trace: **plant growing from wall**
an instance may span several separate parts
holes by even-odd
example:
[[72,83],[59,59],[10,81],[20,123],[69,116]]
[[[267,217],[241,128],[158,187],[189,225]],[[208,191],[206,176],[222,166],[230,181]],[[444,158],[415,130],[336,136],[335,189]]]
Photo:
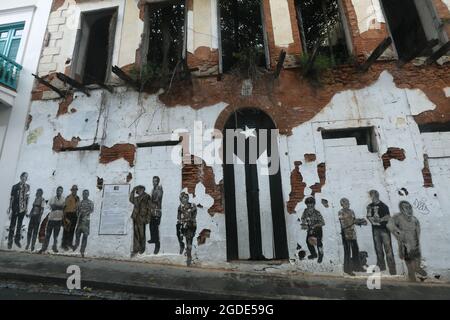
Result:
[[299,63],[302,69],[305,70],[304,76],[309,79],[317,81],[320,81],[320,78],[325,71],[330,69],[334,66],[329,56],[321,54],[318,54],[310,66],[309,65],[311,56],[307,54],[300,55]]
[[233,73],[237,74],[242,77],[248,79],[256,80],[260,75],[264,73],[264,68],[260,66],[264,64],[264,49],[257,47],[248,47],[243,49],[239,52],[233,54],[233,56],[236,60],[234,67],[232,70]]

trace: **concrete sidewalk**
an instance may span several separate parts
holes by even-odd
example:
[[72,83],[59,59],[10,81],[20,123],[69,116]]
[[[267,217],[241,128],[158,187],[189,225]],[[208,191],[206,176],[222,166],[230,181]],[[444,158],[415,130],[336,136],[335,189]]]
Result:
[[382,290],[368,290],[365,278],[351,279],[340,277],[301,275],[277,275],[214,269],[189,268],[157,264],[98,259],[84,259],[76,257],[48,255],[0,251],[0,281],[15,280],[26,282],[59,285],[65,288],[68,275],[66,271],[69,265],[78,265],[81,270],[81,285],[96,290],[108,290],[148,295],[164,299],[328,299],[450,299],[450,285],[437,283],[409,283],[405,281],[382,279]]

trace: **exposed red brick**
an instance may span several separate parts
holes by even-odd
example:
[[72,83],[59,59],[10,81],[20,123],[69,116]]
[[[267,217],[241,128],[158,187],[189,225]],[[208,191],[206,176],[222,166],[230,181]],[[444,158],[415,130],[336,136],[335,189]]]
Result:
[[217,67],[218,71],[219,59],[219,53],[217,49],[211,49],[207,47],[201,46],[196,49],[194,53],[188,52],[187,57],[187,63],[190,68],[198,68],[200,73],[206,72],[212,68]]
[[382,156],[383,165],[384,169],[391,167],[391,160],[394,159],[400,161],[404,161],[406,158],[405,154],[405,150],[400,148],[390,147],[392,148],[388,148],[387,152]]
[[74,98],[73,93],[72,94],[68,94],[59,104],[58,112],[57,113],[57,117],[61,116],[59,115],[67,114],[69,109],[70,104],[72,103]]
[[309,163],[307,162],[312,162],[316,161],[316,155],[314,154],[305,154],[304,157],[306,162]]
[[291,191],[289,195],[289,200],[287,203],[287,209],[288,213],[292,214],[296,213],[295,209],[298,203],[300,203],[305,198],[304,191],[306,187],[306,183],[303,182],[303,177],[299,169],[302,163],[301,161],[297,161],[294,163],[295,169],[291,173],[290,181],[291,187]]
[[122,158],[126,160],[129,163],[130,167],[133,167],[135,158],[136,149],[135,145],[129,144],[116,144],[110,148],[102,146],[100,150],[100,158],[99,162],[103,164],[107,164]]
[[[206,165],[206,164],[203,160],[199,161],[198,157],[194,163],[194,156],[191,156],[191,164],[184,164],[182,170],[182,189],[187,188],[189,193],[195,195],[195,189],[198,183],[202,183],[205,188],[205,193],[211,196],[214,200],[214,204],[208,209],[208,213],[213,216],[216,213],[224,213],[223,198],[223,186],[222,181],[218,184],[215,183],[215,176],[212,167]],[[200,163],[202,164],[195,164]]]
[[54,137],[53,142],[53,148],[52,148],[55,152],[59,152],[67,150],[76,148],[81,140],[79,137],[73,137],[69,140],[64,139],[60,133],[58,133],[58,135]]
[[385,23],[380,23],[380,29],[371,29],[365,32],[361,33],[359,29],[358,20],[352,1],[353,0],[342,0],[343,10],[346,16],[348,23],[348,25],[351,35],[353,47],[353,53],[356,57],[360,57],[362,59],[371,54],[371,53],[389,34]]
[[203,229],[199,234],[199,236],[197,238],[197,243],[198,245],[202,245],[206,243],[206,239],[209,238],[210,238],[211,230],[207,229]]
[[51,8],[51,12],[58,10],[63,4],[64,4],[65,0],[53,0],[52,6]]
[[428,155],[425,154],[424,157],[424,168],[422,169],[422,173],[424,181],[424,185],[422,185],[426,188],[429,188],[434,186],[433,184],[432,175],[430,170],[429,167]]
[[313,196],[317,193],[321,193],[322,189],[326,182],[326,164],[324,163],[319,163],[317,167],[317,171],[319,179],[320,182],[315,184],[312,186],[310,186],[310,187],[312,191],[312,196]]
[[364,73],[359,72],[354,66],[347,65],[338,67],[330,70],[323,75],[320,86],[314,85],[302,77],[301,72],[292,69],[282,71],[276,85],[271,85],[270,76],[262,77],[253,83],[253,94],[249,96],[241,96],[242,79],[231,75],[223,75],[222,80],[218,81],[214,78],[193,78],[192,85],[185,84],[173,86],[170,95],[161,95],[160,99],[168,106],[191,105],[195,110],[222,102],[229,104],[219,116],[214,126],[221,131],[230,115],[238,109],[244,107],[256,107],[266,112],[274,121],[281,134],[291,135],[293,128],[311,119],[325,107],[336,93],[348,90],[356,90],[369,86],[379,79],[380,73],[386,70],[393,75],[395,84],[400,88],[421,89],[433,103],[437,106],[435,110],[422,113],[414,118],[419,124],[450,121],[450,103],[443,90],[450,82],[450,63],[443,66],[423,66],[417,67],[410,63],[400,69],[396,66],[395,62],[379,61],[372,66],[368,72]]
[[446,4],[441,0],[433,0],[437,13],[439,17],[443,23],[445,29],[444,29],[447,33],[447,34],[450,38],[450,11]]

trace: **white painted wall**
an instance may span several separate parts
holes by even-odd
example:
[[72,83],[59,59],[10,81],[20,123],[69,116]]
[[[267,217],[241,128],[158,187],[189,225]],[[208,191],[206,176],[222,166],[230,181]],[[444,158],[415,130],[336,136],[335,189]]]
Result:
[[[290,256],[294,263],[290,267],[300,271],[342,273],[343,252],[337,215],[340,197],[348,197],[357,216],[364,217],[369,198],[367,192],[374,188],[380,191],[381,197],[394,213],[398,211],[397,205],[400,200],[407,199],[416,207],[415,213],[422,225],[422,244],[424,264],[430,273],[448,277],[448,250],[444,244],[448,242],[450,200],[446,191],[450,186],[450,165],[447,152],[439,146],[450,143],[448,134],[421,134],[412,116],[436,108],[420,90],[400,89],[396,87],[390,74],[385,71],[376,83],[364,89],[344,91],[335,95],[327,106],[310,121],[294,128],[291,137],[281,136],[279,142],[283,194],[286,202],[289,198],[291,173],[295,161],[303,161],[300,170],[306,184],[305,197],[311,194],[310,186],[318,182],[317,165],[323,161],[327,167],[327,181],[320,194],[316,194],[317,206],[325,218],[324,237],[324,263],[296,260],[297,243],[306,248],[306,235],[298,221],[305,207],[304,203],[298,203],[295,214],[285,214]],[[131,248],[131,219],[128,225],[128,234],[124,236],[98,236],[98,231],[102,192],[96,189],[97,176],[103,178],[105,183],[125,183],[129,171],[134,176],[131,185],[143,184],[150,188],[152,175],[159,175],[165,191],[163,206],[163,220],[161,225],[162,253],[156,257],[151,254],[153,247],[149,248],[146,255],[137,259],[181,264],[185,259],[178,255],[175,227],[176,211],[181,184],[181,167],[170,160],[171,148],[165,147],[138,149],[134,168],[122,159],[106,165],[98,164],[98,151],[56,153],[52,151],[52,138],[60,132],[64,138],[81,137],[81,146],[92,143],[97,130],[97,141],[107,146],[117,144],[167,140],[172,139],[172,131],[184,128],[193,133],[195,121],[202,121],[201,129],[212,128],[218,116],[226,105],[222,103],[197,110],[192,109],[188,106],[166,107],[154,95],[139,97],[136,92],[119,87],[116,94],[96,90],[90,99],[78,92],[71,106],[78,111],[57,117],[58,101],[35,101],[32,107],[33,122],[21,147],[22,153],[15,176],[24,170],[29,171],[32,193],[39,187],[43,187],[46,198],[54,193],[57,186],[62,185],[67,190],[74,183],[89,189],[97,208],[91,222],[92,231],[87,252],[90,256],[113,257],[128,260]],[[212,217],[206,212],[213,204],[212,198],[205,194],[204,185],[198,184],[195,198],[191,195],[192,201],[202,204],[203,208],[199,209],[197,234],[204,229],[211,229],[211,236],[204,245],[194,247],[195,260],[202,265],[226,265],[226,238],[224,214],[217,214]],[[334,129],[374,125],[379,152],[370,153],[365,146],[356,146],[353,140],[323,140],[317,128]],[[360,251],[368,251],[370,264],[376,262],[370,226],[357,229]],[[381,157],[389,147],[403,148],[407,158],[403,161],[392,160],[390,169],[384,170]],[[424,188],[422,173],[425,152],[431,157],[430,166],[435,184],[433,188]],[[223,178],[222,166],[216,163],[213,167],[217,184]],[[395,240],[394,247],[398,271],[404,273],[403,263],[399,259]],[[305,153],[314,153],[318,157],[315,162],[307,163],[304,159]],[[237,213],[246,213],[245,200],[237,202]],[[248,246],[241,246],[239,255],[248,256]],[[246,217],[242,215],[238,228],[245,226]],[[407,197],[399,194],[401,187],[409,191]],[[320,203],[324,198],[331,204],[327,209]],[[270,250],[270,239],[264,239],[265,246]],[[239,232],[245,241],[246,232],[243,228]],[[236,194],[245,193],[245,189],[237,189]],[[41,161],[36,161],[35,155],[39,155]],[[234,175],[242,176],[238,169]],[[2,239],[1,248],[6,245]],[[96,123],[99,118],[99,129]]]
[[3,150],[0,160],[0,175],[2,182],[0,185],[0,224],[3,225],[7,224],[8,220],[6,213],[9,203],[10,188],[18,178],[16,174],[17,164],[21,148],[21,144],[24,134],[24,128],[30,105],[31,95],[34,79],[30,74],[36,72],[48,19],[51,5],[51,1],[45,0],[18,0],[16,1],[2,1],[0,4],[0,24],[9,23],[14,21],[25,21],[24,35],[22,39],[17,60],[24,67],[21,72],[17,90],[17,94],[11,102],[12,109],[9,122],[8,128],[5,135]]

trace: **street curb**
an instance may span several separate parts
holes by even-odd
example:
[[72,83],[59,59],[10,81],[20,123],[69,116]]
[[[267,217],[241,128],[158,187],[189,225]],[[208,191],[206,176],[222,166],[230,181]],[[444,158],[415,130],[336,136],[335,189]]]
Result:
[[[94,289],[114,291],[115,292],[123,292],[135,294],[149,295],[156,296],[160,299],[164,299],[203,300],[266,300],[273,299],[275,298],[261,295],[249,295],[234,293],[225,294],[227,293],[210,292],[204,291],[204,292],[172,288],[165,288],[153,286],[142,286],[119,283],[98,281],[94,280],[82,280],[81,288],[88,287]],[[66,278],[54,276],[43,276],[35,274],[25,273],[18,273],[0,272],[0,280],[16,280],[14,281],[41,283],[57,285],[65,288]],[[320,299],[322,298],[308,297],[303,297],[305,299]],[[287,299],[288,298],[283,296],[274,299]],[[298,299],[303,298],[298,296]]]

